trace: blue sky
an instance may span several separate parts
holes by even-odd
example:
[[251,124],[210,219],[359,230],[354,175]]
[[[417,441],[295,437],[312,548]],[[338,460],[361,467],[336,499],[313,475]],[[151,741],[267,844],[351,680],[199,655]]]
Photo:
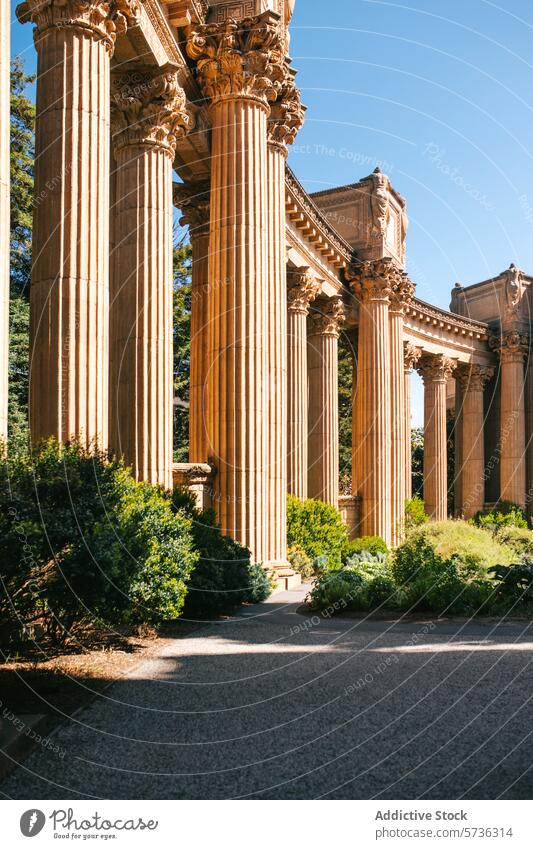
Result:
[[[467,285],[499,273],[513,261],[533,275],[533,53],[533,3],[529,0],[341,0],[297,0],[292,29],[291,51],[308,114],[289,158],[292,168],[309,191],[355,181],[380,165],[407,200],[410,223],[408,235],[408,269],[421,297],[447,308],[451,287],[458,280]],[[30,27],[17,24],[13,12],[12,53],[23,53],[29,70],[34,70],[35,58]],[[421,421],[420,391],[415,387],[415,423]]]

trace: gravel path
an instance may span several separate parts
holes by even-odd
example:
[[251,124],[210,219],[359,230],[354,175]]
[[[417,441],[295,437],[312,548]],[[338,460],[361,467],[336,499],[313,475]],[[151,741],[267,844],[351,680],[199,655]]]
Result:
[[344,617],[322,619],[297,612],[304,592],[277,594],[269,602],[243,611],[235,618],[205,625],[189,637],[174,640],[156,657],[146,661],[53,734],[64,757],[38,750],[0,786],[3,797],[19,799],[104,798],[295,798],[387,799],[531,798],[533,791],[531,672],[533,629],[520,625],[411,622],[401,624]]

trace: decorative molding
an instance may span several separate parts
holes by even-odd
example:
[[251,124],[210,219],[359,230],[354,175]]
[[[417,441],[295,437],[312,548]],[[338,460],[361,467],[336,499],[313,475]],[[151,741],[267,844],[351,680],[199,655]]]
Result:
[[355,296],[363,302],[378,300],[390,302],[395,291],[400,295],[402,288],[409,292],[409,287],[405,286],[406,277],[393,259],[389,257],[379,259],[352,263],[345,271],[345,279],[350,283],[350,287]]
[[266,12],[257,16],[237,21],[231,19],[219,24],[210,24],[187,27],[187,53],[197,64],[199,82],[205,96],[214,104],[222,99],[241,97],[254,98],[266,107],[280,95],[284,78],[283,55],[281,51],[281,33],[278,13]]
[[287,287],[288,309],[293,312],[297,312],[307,314],[311,301],[315,300],[321,289],[321,282],[312,272],[308,266],[303,266],[299,268],[288,269],[287,274]]
[[503,360],[518,359],[516,358],[524,359],[530,350],[530,340],[527,334],[516,331],[512,331],[496,336],[492,336],[489,341],[490,348],[499,354],[500,358]]
[[316,335],[328,335],[338,338],[340,331],[340,327],[345,320],[346,315],[343,303],[341,298],[337,296],[320,298],[314,302],[313,308],[309,316],[309,336]]
[[351,262],[353,255],[353,249],[328,222],[324,215],[314,203],[288,166],[285,177],[288,196],[287,201],[287,217],[292,218],[291,202],[294,210],[294,216],[298,216],[303,229],[311,230],[315,229],[319,238],[330,247],[331,251],[339,256],[337,264],[343,266]]
[[115,151],[129,145],[158,147],[173,158],[178,138],[184,136],[193,126],[193,118],[186,106],[186,96],[178,81],[178,73],[170,72],[155,76],[138,71],[112,77],[111,123],[112,135]]
[[450,358],[442,354],[438,354],[432,355],[424,354],[417,366],[417,370],[425,384],[435,382],[447,382],[452,376],[457,366],[457,361]]
[[271,112],[268,122],[268,137],[270,142],[281,145],[286,153],[286,145],[292,145],[304,122],[305,108],[301,102],[301,92],[296,86],[295,81],[296,71],[289,66],[287,58],[284,60],[285,76],[280,96],[271,106]]
[[208,182],[203,181],[194,183],[173,184],[173,204],[180,209],[182,213],[180,224],[189,226],[191,238],[208,232],[210,220],[210,186]]
[[138,0],[26,0],[16,8],[17,17],[21,23],[33,22],[36,26],[34,37],[37,42],[49,29],[74,28],[83,30],[104,43],[109,53],[113,52],[116,37],[126,31],[127,27],[137,24],[142,10]]
[[417,298],[413,298],[412,303],[406,307],[406,315],[420,322],[424,325],[432,324],[446,330],[451,333],[466,335],[482,340],[488,340],[489,336],[489,327],[487,323],[469,319],[459,315],[429,304]]
[[404,367],[406,372],[411,372],[422,356],[423,353],[421,348],[413,345],[410,343],[404,343]]
[[489,381],[494,375],[496,369],[478,364],[459,364],[454,376],[460,385],[463,392],[471,391],[482,392]]

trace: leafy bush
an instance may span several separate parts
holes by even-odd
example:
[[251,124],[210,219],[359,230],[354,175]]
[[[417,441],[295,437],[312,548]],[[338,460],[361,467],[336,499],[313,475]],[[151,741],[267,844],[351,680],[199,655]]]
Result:
[[426,523],[429,521],[429,517],[425,510],[424,500],[418,496],[416,496],[406,500],[405,505],[405,527],[407,531]]
[[319,609],[330,608],[337,605],[337,609],[345,608],[357,610],[368,610],[384,605],[390,607],[397,605],[398,599],[392,571],[383,552],[373,555],[363,552],[352,555],[352,564],[340,570],[330,570],[319,577],[309,596],[311,607]]
[[307,556],[313,560],[322,557],[326,557],[329,568],[340,568],[342,552],[347,542],[346,530],[339,513],[333,506],[311,499],[302,502],[296,497],[289,495],[287,499],[287,542],[289,547],[297,547],[305,552]]
[[305,581],[314,577],[315,571],[313,560],[301,549],[296,546],[288,548],[287,556],[292,569],[299,573]]
[[474,526],[470,523],[462,520],[452,520],[441,522],[429,523],[420,527],[409,534],[408,539],[422,539],[429,543],[436,554],[445,559],[449,559],[453,556],[464,563],[464,568],[469,570],[473,567],[478,569],[481,577],[489,567],[501,564],[508,565],[513,561],[514,557],[512,549],[502,544],[487,530]]
[[497,540],[508,548],[512,549],[515,554],[519,557],[523,555],[529,555],[533,556],[533,531],[523,527],[518,527],[510,525],[502,525],[497,530],[495,534]]
[[501,501],[494,510],[488,511],[481,511],[476,514],[472,520],[475,525],[491,530],[496,530],[503,526],[513,526],[519,528],[528,528],[528,523],[524,511],[519,506],[512,502],[506,501]]
[[181,512],[173,513],[168,495],[158,488],[135,482],[128,470],[118,463],[108,463],[103,455],[91,454],[76,444],[59,447],[52,439],[37,448],[32,455],[25,451],[18,451],[3,462],[3,483],[0,495],[0,565],[3,593],[0,602],[0,622],[15,629],[41,619],[51,636],[59,639],[83,621],[132,622],[157,622],[178,617],[183,607],[187,582],[198,558],[193,546],[190,520]]
[[223,535],[218,524],[213,510],[198,511],[194,505],[194,498],[186,491],[175,489],[172,500],[174,508],[178,513],[185,508],[192,521],[192,534],[195,548],[199,553],[199,560],[190,578],[185,605],[185,615],[192,617],[212,616],[244,603],[256,603],[270,596],[271,588],[267,573],[260,564],[251,564],[249,550],[228,537]]
[[413,536],[396,550],[392,566],[393,577],[398,586],[403,592],[405,606],[412,609],[430,610],[442,614],[480,608],[489,601],[493,588],[492,582],[486,577],[480,576],[477,565],[467,559],[461,560],[455,556],[447,558],[440,555],[430,541],[422,536]]
[[367,552],[371,554],[381,553],[388,554],[388,549],[386,543],[380,536],[367,536],[348,541],[344,547],[342,557],[343,563],[346,564],[354,554],[361,552]]
[[533,560],[525,556],[523,562],[512,566],[498,566],[494,567],[490,570],[497,582],[497,593],[507,604],[531,605],[533,602]]

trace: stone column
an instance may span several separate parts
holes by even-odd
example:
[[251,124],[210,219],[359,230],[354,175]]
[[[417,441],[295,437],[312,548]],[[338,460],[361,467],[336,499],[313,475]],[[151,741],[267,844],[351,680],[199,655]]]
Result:
[[414,367],[422,355],[422,350],[410,343],[406,343],[404,347],[404,416],[405,422],[404,426],[405,430],[405,496],[406,500],[412,498],[412,456],[411,433],[412,424],[411,403],[411,376]]
[[184,95],[175,72],[155,75],[140,70],[113,78],[112,135],[116,165],[114,231],[115,245],[111,300],[110,413],[110,445],[116,456],[123,456],[137,479],[171,488],[173,453],[173,314],[172,165],[178,135],[183,135],[191,124]]
[[500,416],[500,499],[513,502],[522,507],[526,506],[526,426],[525,403],[525,358],[529,350],[529,340],[526,334],[516,331],[510,331],[497,337],[493,337],[490,342],[492,349],[498,351],[500,358],[501,407]]
[[307,317],[311,301],[315,299],[320,290],[321,283],[310,271],[309,267],[305,267],[290,269],[288,273],[288,394],[287,439],[288,492],[304,501],[308,495],[308,441],[309,437],[308,408],[309,403],[308,392]]
[[435,355],[424,355],[418,368],[424,382],[424,456],[423,471],[424,477],[424,499],[426,512],[435,521],[445,520],[448,514],[447,503],[447,439],[446,416],[446,384],[452,375],[457,363],[441,354]]
[[309,416],[308,465],[308,496],[338,507],[339,467],[338,378],[338,341],[340,328],[345,316],[344,308],[340,298],[335,296],[330,298],[321,298],[316,301],[309,317],[308,344]]
[[[460,468],[455,468],[456,488],[459,480],[459,501],[455,499],[459,507],[458,516],[468,519],[484,508],[485,498],[484,425],[484,388],[494,373],[494,369],[474,364],[470,365],[460,365],[456,372],[456,386],[460,390],[456,395],[456,441],[460,446],[460,450],[455,453],[460,462]],[[459,397],[461,409],[459,414],[457,399]]]
[[407,490],[406,471],[406,442],[411,431],[406,428],[405,399],[404,329],[404,314],[406,305],[411,301],[414,293],[414,286],[403,272],[398,272],[393,279],[389,312],[390,344],[390,372],[391,388],[390,392],[391,414],[391,538],[393,547],[399,545],[403,538],[406,494]]
[[7,437],[9,350],[9,290],[10,268],[9,262],[10,242],[10,64],[10,5],[5,1],[0,12],[0,217],[1,221],[0,230],[0,445]]
[[278,15],[268,12],[241,22],[201,25],[188,30],[188,55],[198,62],[198,80],[210,104],[212,132],[209,285],[213,295],[209,299],[209,332],[208,417],[207,424],[210,461],[217,469],[214,500],[222,530],[249,548],[254,559],[268,565],[267,532],[274,514],[268,500],[267,469],[269,420],[266,393],[268,386],[268,294],[269,288],[267,240],[267,118],[270,113],[269,103],[278,98],[283,77],[283,60]]
[[208,356],[208,308],[209,290],[208,275],[209,253],[209,239],[210,191],[208,183],[174,184],[174,203],[182,210],[183,216],[180,223],[188,225],[192,249],[191,323],[190,336],[190,377],[189,400],[189,463],[206,463],[208,458],[207,433],[206,427],[207,415],[207,394],[206,390],[209,367]]
[[526,471],[527,503],[526,505],[530,521],[533,521],[533,356],[530,354],[527,361],[528,365],[526,377],[526,441],[527,445],[526,452],[526,461],[527,467]]
[[392,260],[385,259],[363,263],[352,267],[348,273],[355,296],[359,299],[359,335],[357,391],[355,397],[352,477],[353,481],[353,494],[361,496],[361,535],[380,535],[389,547],[392,543],[391,502],[391,385],[389,308],[392,282],[399,271]]
[[286,257],[285,173],[287,154],[287,145],[292,144],[303,121],[300,93],[294,83],[295,72],[285,64],[285,77],[280,97],[272,105],[268,125],[267,168],[267,205],[268,215],[267,238],[269,284],[267,310],[267,372],[268,386],[266,390],[269,420],[267,462],[267,483],[270,520],[267,526],[265,558],[271,567],[280,568],[288,566],[286,537],[287,459],[287,284]]
[[[36,23],[34,35],[38,58],[36,117],[35,196],[39,200],[34,209],[31,297],[30,424],[33,441],[52,436],[63,442],[75,436],[85,444],[106,448],[108,439],[108,418],[109,212],[110,59],[117,31],[125,29],[125,15],[110,11],[111,5],[103,0],[30,0],[18,7],[19,20]],[[135,10],[135,2],[121,2],[123,11]]]

